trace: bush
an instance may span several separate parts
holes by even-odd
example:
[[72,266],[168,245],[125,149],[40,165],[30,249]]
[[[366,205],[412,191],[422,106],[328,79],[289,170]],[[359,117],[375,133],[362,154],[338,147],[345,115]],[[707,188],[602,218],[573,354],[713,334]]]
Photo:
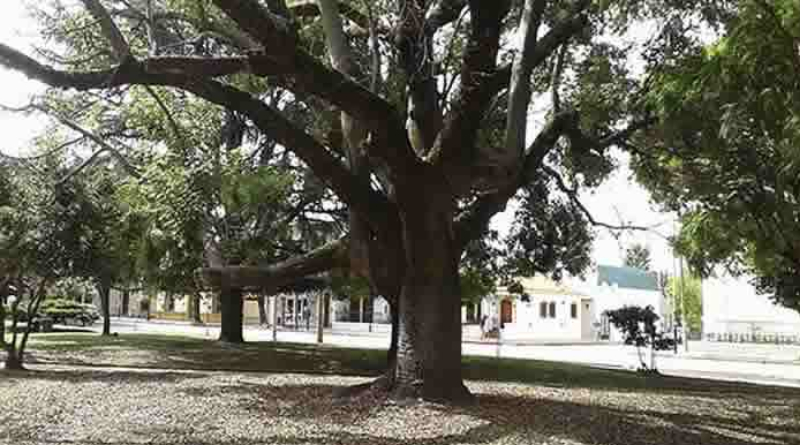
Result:
[[640,347],[649,347],[655,350],[661,350],[672,349],[675,345],[674,340],[664,337],[663,333],[657,331],[656,323],[659,318],[651,306],[644,307],[634,306],[625,306],[619,309],[606,312],[611,323],[624,334],[624,344],[636,346],[640,364],[640,370],[656,373],[655,356],[651,355],[652,362],[649,367],[642,358]]

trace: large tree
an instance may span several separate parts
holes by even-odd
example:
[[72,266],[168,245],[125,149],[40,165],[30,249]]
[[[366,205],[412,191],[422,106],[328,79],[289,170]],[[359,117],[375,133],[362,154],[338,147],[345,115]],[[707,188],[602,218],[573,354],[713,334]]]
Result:
[[758,290],[774,297],[775,302],[800,311],[800,156],[800,82],[797,75],[800,64],[798,45],[800,41],[800,6],[796,1],[740,1],[737,13],[719,31],[718,39],[705,46],[693,45],[669,67],[656,74],[649,97],[660,123],[635,147],[635,168],[639,179],[649,187],[657,201],[682,214],[681,231],[674,242],[696,273],[706,276],[726,268],[734,274],[746,273],[754,277]]
[[[540,179],[552,184],[536,191],[559,191],[574,202],[580,187],[595,186],[614,167],[605,148],[622,143],[651,121],[639,108],[645,82],[636,82],[625,67],[631,46],[609,43],[607,36],[620,34],[637,18],[659,18],[664,30],[685,18],[713,18],[725,11],[715,1],[631,1],[613,2],[528,0],[524,1],[402,0],[362,4],[330,0],[286,2],[281,0],[143,1],[82,0],[86,9],[59,8],[49,23],[74,23],[73,36],[90,34],[96,38],[61,38],[67,49],[52,47],[46,64],[0,43],[0,63],[59,89],[117,91],[131,85],[158,86],[197,96],[247,118],[259,130],[296,155],[349,209],[348,237],[269,267],[224,266],[205,270],[208,281],[217,287],[274,289],[291,278],[332,268],[346,255],[350,272],[368,278],[375,289],[391,301],[398,317],[394,345],[398,355],[385,380],[396,394],[451,400],[469,397],[460,374],[461,343],[459,263],[466,245],[484,235],[490,219],[520,190]],[[252,85],[264,85],[287,92],[310,111],[330,109],[326,131],[298,124],[280,103],[272,103]],[[660,66],[672,53],[672,39],[662,31],[647,44],[647,63]],[[543,125],[532,126],[528,113],[532,97],[549,108]]]

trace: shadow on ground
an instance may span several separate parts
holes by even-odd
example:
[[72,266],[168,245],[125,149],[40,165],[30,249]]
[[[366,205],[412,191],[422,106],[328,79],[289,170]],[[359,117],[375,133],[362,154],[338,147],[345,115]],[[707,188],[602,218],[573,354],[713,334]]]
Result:
[[[261,343],[227,345],[196,339],[137,336],[110,338],[62,335],[37,337],[31,351],[40,363],[134,366],[166,369],[147,372],[115,371],[38,371],[14,378],[80,382],[113,379],[132,384],[152,380],[175,382],[205,377],[210,374],[168,371],[172,369],[275,371],[283,374],[275,377],[234,374],[234,383],[210,385],[185,385],[175,389],[171,397],[187,397],[212,406],[215,398],[235,400],[243,415],[254,420],[283,419],[304,426],[297,434],[258,435],[252,438],[211,437],[180,428],[169,433],[181,438],[181,442],[208,445],[283,443],[419,445],[504,443],[559,444],[610,444],[641,445],[660,444],[691,445],[800,444],[800,390],[795,389],[671,377],[651,377],[623,371],[602,370],[561,363],[465,357],[463,371],[478,399],[474,405],[456,408],[430,404],[396,405],[381,394],[366,392],[350,398],[335,397],[342,389],[340,377],[327,380],[326,374],[375,376],[383,366],[384,352],[313,347],[309,345]],[[450,434],[449,427],[463,421],[469,426]],[[295,377],[289,372],[319,374],[315,377]],[[414,434],[417,427],[426,434]]]

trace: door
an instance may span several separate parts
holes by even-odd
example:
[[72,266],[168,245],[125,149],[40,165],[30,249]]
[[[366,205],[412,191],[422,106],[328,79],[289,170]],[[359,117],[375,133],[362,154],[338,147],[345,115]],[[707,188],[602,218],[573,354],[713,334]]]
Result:
[[509,300],[503,300],[501,303],[501,323],[505,324],[506,323],[512,323],[512,302]]
[[594,330],[592,324],[594,320],[594,313],[593,302],[587,299],[580,301],[580,312],[581,334],[581,338],[585,340],[594,340],[595,338]]

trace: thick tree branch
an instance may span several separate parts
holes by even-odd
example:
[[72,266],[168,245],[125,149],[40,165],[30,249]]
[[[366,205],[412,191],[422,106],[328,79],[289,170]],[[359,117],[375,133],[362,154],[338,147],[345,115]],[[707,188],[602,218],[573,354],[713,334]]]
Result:
[[101,4],[99,0],[82,0],[87,9],[94,18],[99,22],[104,36],[108,39],[112,49],[112,53],[117,61],[121,63],[132,57],[130,48],[124,37],[119,29],[113,21],[107,9]]
[[536,137],[526,151],[523,167],[517,172],[516,176],[493,192],[484,195],[457,217],[455,224],[456,239],[462,250],[471,241],[479,237],[486,229],[492,217],[505,209],[508,202],[516,193],[519,188],[532,180],[533,176],[538,170],[547,154],[556,144],[558,140],[577,119],[577,114],[573,111],[558,113],[550,122]]
[[444,26],[458,19],[462,10],[467,6],[468,0],[439,0],[433,8],[427,13],[425,26],[432,32],[434,32]]
[[523,41],[522,53],[517,55],[512,64],[505,135],[504,153],[499,154],[499,162],[501,166],[509,167],[522,157],[526,138],[528,110],[531,97],[530,77],[534,68],[533,54],[536,48],[537,36],[542,16],[547,2],[543,0],[525,0],[523,11],[518,31]]
[[408,105],[406,125],[410,141],[418,156],[424,157],[431,148],[441,127],[442,117],[438,99],[437,82],[434,71],[434,61],[433,34],[430,29],[426,29],[424,16],[425,2],[417,0],[401,0],[397,2],[399,10],[399,23],[395,38],[395,44],[398,49],[400,64],[404,72],[408,89]]
[[[530,57],[530,63],[535,67],[539,66],[549,57],[562,45],[566,43],[569,39],[582,31],[589,23],[588,15],[584,12],[586,5],[569,18],[559,23],[552,28],[543,36],[538,41],[535,48]],[[511,74],[512,64],[508,63],[497,68],[497,69],[487,82],[487,88],[491,90],[493,96],[508,87]]]
[[[338,9],[341,14],[364,30],[368,29],[370,25],[370,21],[368,16],[352,6],[346,1],[338,1]],[[314,17],[321,14],[316,0],[299,0],[291,3],[289,9],[296,17]]]
[[560,92],[561,81],[568,47],[568,43],[564,43],[559,49],[551,77],[551,100],[553,109],[555,113],[560,112],[562,107],[561,103]]
[[325,147],[309,134],[297,127],[278,111],[247,93],[230,86],[213,81],[198,81],[175,85],[212,102],[248,116],[258,128],[292,151],[309,166],[322,181],[335,192],[340,199],[362,215],[374,226],[385,226],[385,219],[394,214],[394,210],[386,198],[362,183]]
[[496,66],[495,62],[499,48],[503,20],[508,13],[511,4],[510,0],[489,1],[469,1],[471,17],[471,30],[464,54],[460,80],[460,92],[451,111],[446,118],[442,129],[430,154],[430,159],[444,171],[455,193],[459,194],[465,191],[472,178],[471,165],[476,156],[474,145],[480,123],[494,92],[486,87],[486,83],[495,73]]
[[329,271],[335,268],[348,267],[347,239],[343,238],[314,250],[304,255],[298,256],[277,264],[268,266],[241,266],[211,267],[203,269],[201,273],[203,281],[209,286],[217,289],[222,287],[223,282],[232,287],[236,288],[256,290],[266,294],[274,293],[280,288],[307,276]]
[[[125,64],[113,70],[77,73],[67,73],[45,66],[7,46],[0,44],[0,63],[23,72],[29,76],[55,87],[83,90],[128,84],[170,86],[189,91],[207,100],[248,116],[260,129],[297,154],[346,203],[364,215],[371,217],[370,224],[382,224],[394,214],[394,209],[383,196],[357,181],[347,168],[322,145],[306,132],[298,128],[276,110],[247,93],[215,81],[196,79],[173,73],[149,73],[143,64],[133,62]],[[405,140],[404,129],[401,136]]]
[[[462,71],[461,94],[448,118],[438,140],[432,158],[443,168],[457,194],[468,190],[474,178],[472,167],[479,154],[474,145],[484,111],[493,97],[508,86],[511,73],[511,64],[499,68],[494,66],[495,57],[483,50],[480,63],[470,62],[470,52],[472,47],[468,47]],[[527,54],[525,65],[533,69],[540,65],[561,45],[588,25],[588,17],[585,11],[592,3],[588,0],[580,0],[573,8],[569,17],[556,25],[537,41],[533,49],[526,48]],[[479,42],[494,41],[494,35],[487,39],[485,33],[476,37],[471,37],[471,41]],[[499,5],[485,7],[499,9]]]
[[319,97],[335,105],[361,122],[374,132],[378,133],[376,138],[384,143],[372,145],[370,155],[383,159],[394,173],[409,180],[415,175],[419,162],[405,136],[405,128],[396,109],[389,103],[340,72],[328,68],[318,60],[297,45],[296,37],[287,31],[286,26],[280,24],[280,19],[269,13],[255,0],[214,0],[215,4],[237,23],[244,30],[264,46],[265,54],[287,73],[283,84],[290,90]]

